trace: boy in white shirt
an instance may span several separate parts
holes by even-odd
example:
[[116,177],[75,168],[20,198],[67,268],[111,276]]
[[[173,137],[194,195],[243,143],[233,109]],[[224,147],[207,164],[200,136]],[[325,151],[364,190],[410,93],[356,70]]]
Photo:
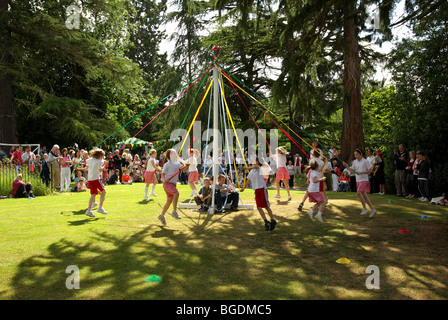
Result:
[[[242,193],[246,187],[250,183],[252,183],[252,188],[255,192],[255,197],[257,208],[261,216],[265,223],[265,231],[274,230],[277,223],[275,219],[268,200],[268,194],[264,176],[261,167],[260,158],[256,157],[254,162],[256,163],[251,166],[243,168],[246,170],[250,170],[243,188],[239,189]],[[271,221],[267,220],[263,209],[267,210],[267,213],[271,219]]]

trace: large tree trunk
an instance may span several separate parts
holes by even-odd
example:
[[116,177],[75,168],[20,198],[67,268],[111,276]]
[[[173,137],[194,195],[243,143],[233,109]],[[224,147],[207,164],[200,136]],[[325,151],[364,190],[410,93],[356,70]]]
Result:
[[358,39],[356,21],[356,0],[347,0],[342,3],[344,16],[344,88],[343,123],[341,145],[341,158],[347,162],[353,159],[353,151],[358,148],[364,151],[364,140],[362,114],[361,95],[361,77]]
[[[13,101],[13,79],[11,74],[3,72],[0,72],[0,142],[5,143],[18,143],[18,134],[16,124],[16,118]],[[8,28],[8,0],[0,0],[0,63],[3,65],[11,65],[13,61],[9,51],[11,44],[11,34]]]

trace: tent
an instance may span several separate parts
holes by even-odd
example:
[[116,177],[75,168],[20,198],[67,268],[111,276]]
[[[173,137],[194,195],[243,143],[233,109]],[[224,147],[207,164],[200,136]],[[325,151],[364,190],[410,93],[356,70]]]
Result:
[[126,149],[128,146],[132,148],[132,147],[136,146],[137,147],[145,147],[145,152],[148,153],[148,145],[149,145],[152,143],[133,137],[122,141],[115,143],[112,147],[113,152],[115,152],[115,148],[113,147],[118,146],[119,148],[124,145]]

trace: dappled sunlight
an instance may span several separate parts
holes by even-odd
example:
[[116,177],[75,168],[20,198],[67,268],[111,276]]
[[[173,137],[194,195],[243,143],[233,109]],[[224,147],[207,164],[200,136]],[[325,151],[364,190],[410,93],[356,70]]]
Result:
[[[211,215],[185,210],[180,211],[181,221],[167,215],[167,227],[162,227],[155,218],[163,198],[157,199],[141,212],[115,210],[111,202],[108,216],[100,216],[82,223],[75,222],[86,220],[80,209],[75,208],[52,217],[64,226],[66,233],[61,237],[55,235],[38,251],[23,254],[15,273],[8,284],[11,289],[9,296],[18,299],[279,299],[409,299],[446,298],[448,273],[446,251],[448,246],[446,238],[447,227],[433,220],[423,221],[416,218],[414,213],[400,212],[396,219],[390,218],[391,210],[385,210],[373,220],[361,215],[352,194],[350,199],[331,199],[324,213],[325,224],[309,220],[306,207],[302,213],[297,212],[297,203],[271,205],[278,224],[274,231],[264,231],[264,224],[257,211],[244,210],[222,214]],[[365,271],[368,265],[377,265],[381,272],[381,290],[368,290],[365,285],[367,275]],[[69,290],[65,287],[66,269],[71,264],[80,268],[80,290]],[[150,274],[157,274],[163,279],[161,283],[151,284],[144,281]],[[347,257],[352,263],[344,265],[335,263],[340,257]],[[404,224],[411,230],[410,234],[402,235],[398,231]],[[27,231],[22,228],[17,235]]]

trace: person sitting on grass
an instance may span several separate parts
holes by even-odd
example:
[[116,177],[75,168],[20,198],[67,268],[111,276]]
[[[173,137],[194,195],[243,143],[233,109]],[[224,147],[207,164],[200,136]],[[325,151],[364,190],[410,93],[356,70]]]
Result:
[[34,196],[31,183],[25,183],[21,180],[23,179],[22,174],[18,174],[13,182],[12,189],[12,197],[15,198],[30,198],[28,197],[34,198]]
[[350,181],[350,177],[349,172],[348,170],[344,170],[339,179],[338,192],[347,192],[349,187]]
[[111,175],[108,181],[108,184],[111,185],[120,184],[119,177],[120,173],[120,169],[115,169],[114,173]]
[[132,181],[127,169],[124,169],[123,171],[122,180],[122,184],[126,185],[127,184],[132,184]]
[[83,172],[78,170],[76,170],[76,176],[74,180],[75,184],[75,185],[72,191],[75,192],[79,192],[86,191],[87,187],[86,186],[86,180],[83,175]]
[[204,186],[200,189],[198,193],[194,198],[196,204],[201,206],[202,207],[198,210],[202,212],[207,211],[209,211],[208,210],[212,202],[212,192],[211,183],[210,179],[206,177],[205,179],[204,177]]
[[229,185],[225,184],[226,180],[226,176],[223,174],[219,174],[218,177],[215,192],[215,199],[218,211],[224,212],[224,203],[227,196],[227,203],[231,203],[231,208],[229,208],[233,211],[238,211],[239,194],[238,194],[237,190],[233,188]]

